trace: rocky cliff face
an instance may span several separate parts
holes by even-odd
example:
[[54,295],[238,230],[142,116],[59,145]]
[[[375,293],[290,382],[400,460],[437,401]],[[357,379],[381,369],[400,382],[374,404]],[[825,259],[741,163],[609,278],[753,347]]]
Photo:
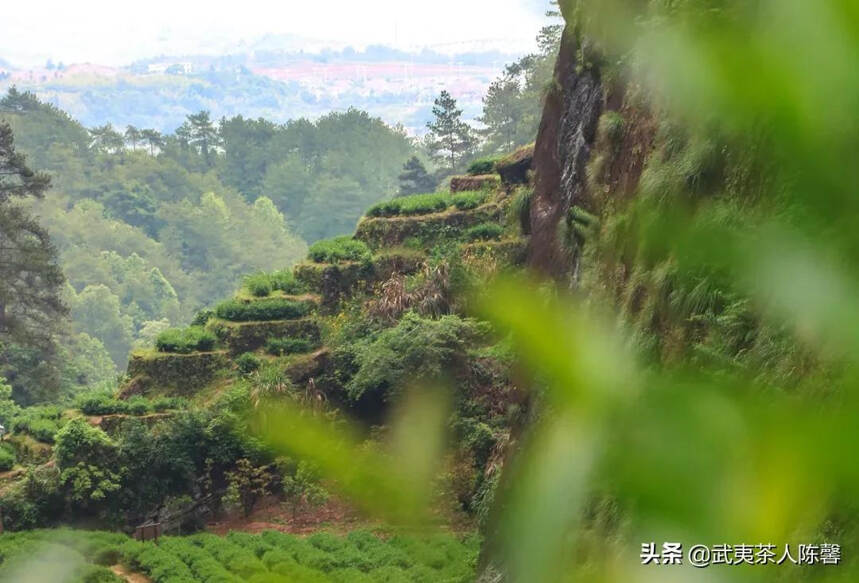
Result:
[[535,173],[535,187],[531,209],[531,238],[529,250],[529,264],[540,272],[555,277],[576,271],[574,251],[564,248],[557,235],[559,226],[573,207],[583,199],[586,186],[586,168],[596,136],[599,119],[603,109],[604,94],[598,69],[594,67],[585,68],[578,65],[576,57],[580,42],[572,25],[567,26],[556,66],[554,85],[546,97],[543,114],[535,147],[534,167]]

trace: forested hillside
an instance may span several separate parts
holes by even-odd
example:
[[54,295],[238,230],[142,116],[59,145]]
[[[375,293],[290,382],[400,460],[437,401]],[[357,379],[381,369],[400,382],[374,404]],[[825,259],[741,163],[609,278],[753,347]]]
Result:
[[[366,205],[397,192],[399,171],[415,147],[402,133],[358,111],[329,115],[314,123],[301,120],[283,126],[239,117],[217,123],[202,115],[193,117],[173,135],[163,136],[152,130],[118,132],[109,127],[87,130],[64,113],[14,89],[0,101],[0,116],[11,123],[18,150],[27,156],[28,163],[52,176],[52,189],[33,209],[59,250],[60,263],[68,282],[64,296],[72,317],[70,354],[86,352],[95,364],[78,382],[84,386],[110,380],[125,367],[132,346],[151,344],[158,332],[189,320],[200,309],[233,292],[243,273],[286,267],[305,255],[307,241],[350,231]],[[30,392],[16,375],[15,383],[22,396]]]

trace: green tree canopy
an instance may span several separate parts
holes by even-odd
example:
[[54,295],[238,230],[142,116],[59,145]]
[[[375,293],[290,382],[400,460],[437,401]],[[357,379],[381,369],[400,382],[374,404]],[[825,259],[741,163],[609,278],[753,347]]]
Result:
[[462,120],[462,110],[458,108],[456,100],[446,90],[441,92],[440,96],[435,100],[432,112],[435,119],[428,123],[427,148],[431,156],[450,173],[454,172],[461,166],[463,161],[473,152],[477,142],[473,131],[469,125]]

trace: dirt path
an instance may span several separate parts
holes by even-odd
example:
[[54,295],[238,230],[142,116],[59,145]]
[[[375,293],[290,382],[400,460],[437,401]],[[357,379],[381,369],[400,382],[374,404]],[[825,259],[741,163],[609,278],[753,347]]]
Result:
[[110,569],[113,573],[122,578],[129,583],[152,583],[150,579],[144,575],[130,571],[127,567],[118,564],[110,567]]

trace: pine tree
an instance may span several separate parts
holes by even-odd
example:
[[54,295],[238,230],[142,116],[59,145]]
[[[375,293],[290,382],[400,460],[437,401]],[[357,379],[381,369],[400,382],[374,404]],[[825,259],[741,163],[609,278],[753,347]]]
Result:
[[211,119],[209,111],[200,111],[199,113],[188,116],[187,121],[190,131],[189,141],[190,145],[196,147],[205,160],[208,166],[212,166],[212,154],[214,149],[218,143],[218,133]]
[[145,129],[141,131],[141,140],[147,144],[151,156],[155,157],[155,149],[164,149],[165,141],[161,133],[153,129]]
[[406,196],[416,194],[432,192],[436,186],[436,182],[433,177],[429,174],[421,161],[414,155],[404,164],[403,171],[398,177],[400,183],[399,196]]
[[435,101],[433,109],[434,121],[427,124],[429,131],[427,138],[427,147],[433,159],[444,165],[448,171],[455,172],[461,163],[473,150],[476,144],[476,139],[473,131],[468,124],[462,121],[462,110],[457,108],[456,100],[447,91],[443,91]]
[[128,125],[125,131],[124,135],[125,141],[131,146],[132,150],[137,150],[137,144],[141,141],[142,137],[141,132],[136,127],[132,125]]
[[[43,375],[44,369],[49,368],[55,354],[55,333],[68,312],[59,296],[64,277],[57,263],[57,253],[47,233],[25,209],[14,201],[26,198],[42,198],[50,183],[49,176],[31,170],[26,164],[25,157],[15,150],[12,128],[6,122],[0,122],[0,362],[3,366],[2,372],[14,385],[18,375]],[[10,361],[25,353],[29,353],[28,359],[34,364],[27,366],[33,370],[8,370]],[[50,389],[41,385],[40,390]]]
[[121,151],[125,145],[125,139],[122,134],[115,130],[110,123],[105,125],[96,127],[89,130],[91,141],[90,147],[97,151],[105,153],[115,153]]

